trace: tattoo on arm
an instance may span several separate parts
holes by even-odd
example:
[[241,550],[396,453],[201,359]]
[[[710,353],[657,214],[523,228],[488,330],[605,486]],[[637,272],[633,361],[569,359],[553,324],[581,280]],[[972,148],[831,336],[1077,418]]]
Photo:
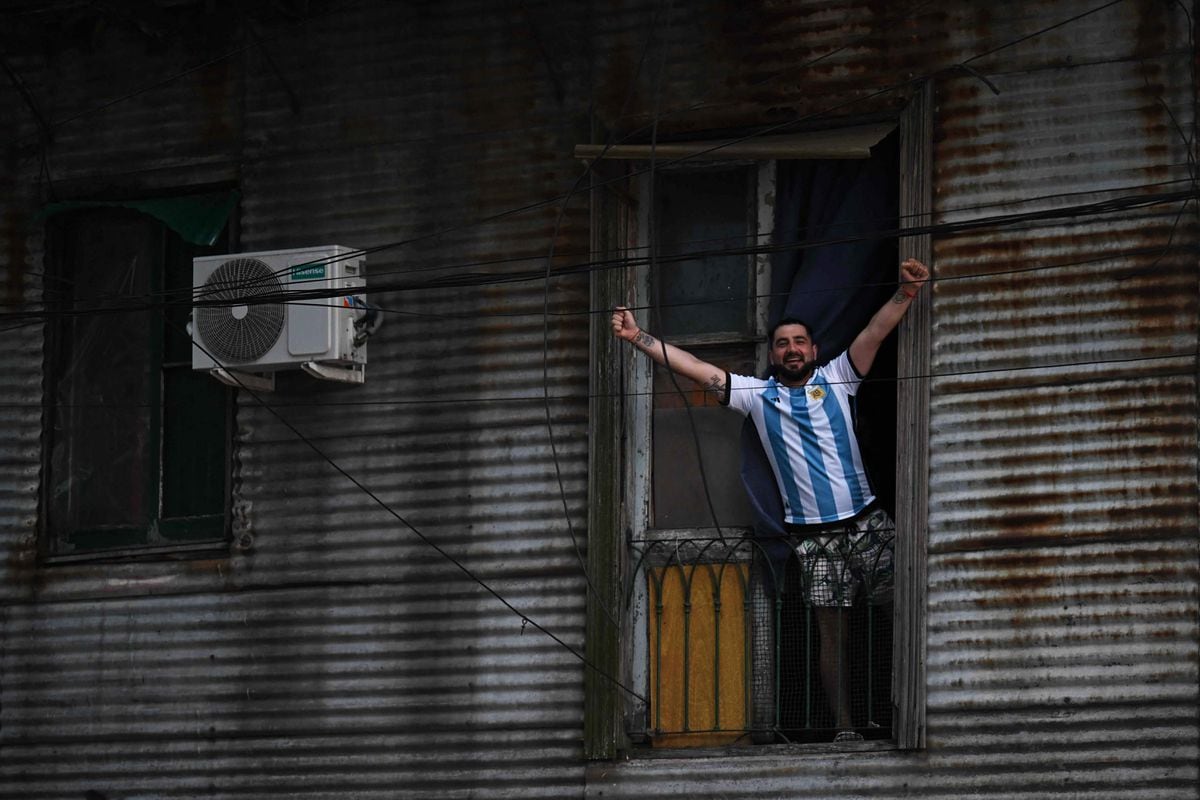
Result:
[[655,338],[644,332],[639,332],[632,341],[636,346],[646,349],[653,348],[657,343]]
[[704,385],[705,389],[715,394],[719,397],[723,397],[726,389],[722,374],[713,374]]
[[903,290],[899,290],[893,297],[891,302],[898,304],[903,304],[911,299]]

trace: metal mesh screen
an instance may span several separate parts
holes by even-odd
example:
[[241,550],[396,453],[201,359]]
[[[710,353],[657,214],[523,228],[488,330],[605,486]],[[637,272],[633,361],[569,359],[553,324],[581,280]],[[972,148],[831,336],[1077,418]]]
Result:
[[891,738],[892,605],[891,564],[893,529],[872,528],[870,536],[834,534],[808,540],[796,539],[774,548],[752,538],[718,544],[711,540],[673,540],[669,546],[651,542],[640,554],[638,576],[647,593],[647,647],[650,703],[645,730],[632,732],[656,746],[678,747],[757,743],[829,741],[845,730],[866,738]]

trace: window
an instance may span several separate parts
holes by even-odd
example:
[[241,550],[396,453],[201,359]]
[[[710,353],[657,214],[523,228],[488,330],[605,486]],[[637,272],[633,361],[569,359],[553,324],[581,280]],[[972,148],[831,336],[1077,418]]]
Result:
[[[771,212],[767,201],[774,188],[774,164],[724,165],[659,172],[651,201],[647,179],[641,207],[655,206],[656,260],[639,278],[646,283],[637,294],[648,297],[649,310],[639,313],[650,331],[716,365],[741,374],[759,374],[764,356],[761,318],[765,316],[769,258],[722,251],[746,250],[771,234]],[[712,528],[714,511],[720,525],[748,526],[753,521],[739,480],[741,418],[721,407],[709,393],[662,368],[653,369],[650,436],[652,447],[651,527],[658,530]],[[713,254],[679,260],[682,255],[696,252]],[[652,226],[647,218],[640,227],[648,236]],[[714,507],[710,509],[704,497],[710,496]]]
[[[59,212],[47,222],[47,275],[44,294],[51,314],[47,328],[42,516],[46,556],[57,557],[184,549],[225,540],[232,393],[208,376],[191,370],[191,343],[188,333],[193,255],[222,252],[223,242],[209,249],[188,244],[162,222],[141,212],[117,207],[96,207]],[[140,310],[136,306],[165,296],[167,304]],[[119,306],[135,306],[135,310],[110,311]]]
[[[645,617],[645,652],[635,643],[631,676],[649,699],[643,720],[631,709],[627,732],[633,740],[668,747],[764,742],[828,741],[843,728],[856,728],[863,736],[890,737],[890,592],[877,604],[859,600],[848,612],[812,607],[802,588],[845,544],[845,537],[805,541],[810,551],[800,557],[786,540],[768,542],[749,528],[754,521],[741,480],[743,418],[720,407],[715,397],[640,358],[629,366],[636,378],[650,369],[649,450],[633,443],[628,457],[635,475],[650,475],[647,519],[634,521],[628,595]],[[643,241],[653,237],[655,255],[637,276],[649,309],[640,314],[650,331],[731,372],[755,376],[765,371],[768,310],[773,261],[782,273],[785,259],[753,256],[757,242],[769,243],[778,213],[782,241],[844,237],[822,204],[846,206],[851,219],[869,208],[831,188],[835,184],[859,186],[873,165],[888,158],[877,154],[874,162],[768,162],[676,168],[642,179],[642,222]],[[819,311],[830,304],[840,308],[833,319],[856,315],[856,329],[886,300],[897,261],[886,246],[870,250],[871,269],[860,288],[847,268],[836,293],[805,297],[830,282],[812,272],[834,268],[819,248],[792,262],[797,274],[787,281],[799,302]],[[864,455],[883,449],[894,464],[894,449],[887,441],[895,421],[894,391],[858,424]],[[874,199],[891,196],[890,217],[895,218],[895,189],[878,180],[868,188]],[[894,374],[894,353],[878,357],[871,376]],[[889,525],[875,562],[891,564]],[[862,435],[867,419],[880,434],[885,447]],[[814,332],[823,343],[837,332],[827,323]],[[827,360],[849,344],[842,340],[824,352]],[[870,584],[882,570],[870,570],[864,579]],[[876,227],[895,224],[884,215]],[[855,255],[842,246],[838,258]],[[888,139],[875,149],[895,148]]]
[[[791,550],[782,558],[752,536],[739,478],[741,420],[680,378],[680,391],[668,375],[610,346],[604,328],[594,330],[594,396],[619,385],[622,399],[615,410],[593,400],[589,560],[595,589],[587,632],[590,655],[625,683],[620,689],[600,675],[589,675],[586,747],[589,757],[606,757],[638,743],[679,747],[822,740],[838,728],[821,683],[821,629],[797,588],[805,566]],[[661,244],[652,270],[630,265],[622,282],[611,275],[593,275],[593,305],[638,305],[645,328],[732,372],[759,374],[767,358],[761,341],[768,318],[773,318],[770,257],[717,254],[679,261],[678,251],[727,250],[741,242],[768,241],[774,232],[770,205],[786,187],[777,184],[777,162],[755,161],[662,171],[651,200],[642,175],[623,192],[612,187],[613,168],[593,198],[595,252],[622,253],[645,243],[651,226]],[[897,584],[894,644],[891,607],[863,604],[852,611],[838,668],[847,668],[856,729],[912,748],[923,744],[924,441],[919,439],[928,401],[902,381],[884,384],[891,394],[867,423],[897,435],[897,451],[883,447],[877,493],[887,497],[896,474],[918,490],[896,499]],[[929,203],[924,181],[928,166],[928,98],[922,93],[904,114],[899,133],[899,210],[905,225],[920,225]],[[927,355],[927,309],[912,308],[890,361],[901,376],[917,373]],[[898,255],[929,259],[927,239],[904,239],[887,264],[893,277]],[[624,610],[618,625],[606,622],[596,597]],[[919,424],[896,427],[897,405]],[[698,439],[710,491],[700,487]],[[886,374],[888,357],[881,353],[871,376]],[[708,497],[721,523],[720,537],[713,526]]]

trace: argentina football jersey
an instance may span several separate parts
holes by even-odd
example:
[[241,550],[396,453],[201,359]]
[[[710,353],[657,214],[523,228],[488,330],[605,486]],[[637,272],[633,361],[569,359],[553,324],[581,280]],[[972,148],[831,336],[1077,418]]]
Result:
[[861,381],[845,352],[825,366],[818,368],[804,386],[789,388],[771,378],[766,380],[734,374],[729,375],[729,406],[752,418],[778,485],[783,502],[786,522],[797,525],[820,524],[839,521],[856,515],[875,499],[870,487],[853,427],[852,399]]

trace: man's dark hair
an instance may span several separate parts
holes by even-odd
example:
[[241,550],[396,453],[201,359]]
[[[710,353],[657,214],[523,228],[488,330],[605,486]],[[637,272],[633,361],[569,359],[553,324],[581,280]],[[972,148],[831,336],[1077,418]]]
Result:
[[773,344],[777,328],[787,325],[801,325],[805,327],[810,339],[815,343],[816,341],[812,326],[805,321],[795,317],[783,317],[776,322],[771,328],[766,338],[766,342],[769,346]]

